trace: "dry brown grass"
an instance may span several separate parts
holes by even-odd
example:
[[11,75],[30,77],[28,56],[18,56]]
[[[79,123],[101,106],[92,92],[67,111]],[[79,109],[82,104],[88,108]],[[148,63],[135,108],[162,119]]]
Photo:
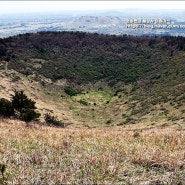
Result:
[[12,120],[0,120],[0,163],[5,164],[7,168],[5,175],[4,183],[11,184],[91,184],[181,184],[185,184],[185,135],[184,130],[168,129],[135,130],[120,128],[88,129],[64,128],[66,129],[43,126],[45,125],[33,124],[27,125],[23,122]]

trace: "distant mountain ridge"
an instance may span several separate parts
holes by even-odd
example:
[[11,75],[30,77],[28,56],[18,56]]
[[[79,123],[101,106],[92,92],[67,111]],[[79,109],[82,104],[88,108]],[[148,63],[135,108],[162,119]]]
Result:
[[167,10],[163,9],[159,10],[145,9],[122,9],[115,11],[116,10],[104,11],[84,11],[80,12],[76,11],[72,12],[68,11],[60,12],[48,12],[42,13],[28,14],[2,15],[0,18],[0,37],[2,38],[15,35],[26,33],[31,33],[43,31],[80,31],[93,33],[123,35],[121,34],[134,35],[151,35],[162,36],[166,35],[173,36],[185,36],[184,29],[182,28],[165,29],[161,29],[155,28],[156,29],[142,28],[136,29],[127,27],[127,23],[128,19],[168,19],[172,21],[172,25],[185,25],[185,10]]

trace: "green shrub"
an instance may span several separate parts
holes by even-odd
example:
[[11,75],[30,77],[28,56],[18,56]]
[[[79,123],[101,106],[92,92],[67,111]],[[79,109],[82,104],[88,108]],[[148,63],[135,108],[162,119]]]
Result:
[[64,90],[64,92],[70,96],[74,96],[78,94],[80,92],[77,91],[73,88],[68,86],[68,88],[67,86]]
[[85,105],[86,107],[88,104],[88,102],[84,100],[80,99],[78,102],[81,104]]
[[139,110],[133,109],[130,114],[131,115],[135,115],[139,113],[140,113],[141,110]]
[[106,124],[108,124],[108,125],[112,123],[112,120],[107,120]]
[[4,164],[0,164],[0,170],[2,177],[1,179],[0,177],[0,184],[2,184],[2,185],[7,183],[4,182],[8,179],[5,179],[6,165]]
[[0,115],[6,117],[10,117],[14,114],[14,110],[13,109],[12,104],[9,100],[2,98],[0,100]]
[[139,132],[135,132],[133,135],[134,139],[135,138],[141,137],[140,136]]
[[114,94],[114,96],[118,96],[118,93],[123,91],[123,90],[119,88],[119,90],[118,88]]
[[122,123],[118,123],[117,126],[121,126],[127,124],[124,122],[120,122]]
[[45,121],[48,125],[49,124],[57,126],[60,126],[64,128],[64,123],[61,122],[63,121],[57,120],[59,119],[55,116],[53,116],[49,113],[46,113],[44,116]]
[[133,118],[129,117],[127,117],[125,121],[124,120],[123,124],[134,124],[135,122],[135,120]]
[[177,121],[181,119],[180,116],[172,115],[173,116],[169,116],[168,119],[169,120],[173,121]]
[[126,112],[125,114],[124,112],[122,115],[123,118],[126,118],[127,116]]
[[29,122],[33,120],[35,120],[40,117],[40,113],[36,112],[33,110],[27,110],[26,112],[22,114],[22,120],[26,121],[24,122]]
[[20,80],[21,78],[19,76],[15,76],[12,78],[12,82],[16,82]]

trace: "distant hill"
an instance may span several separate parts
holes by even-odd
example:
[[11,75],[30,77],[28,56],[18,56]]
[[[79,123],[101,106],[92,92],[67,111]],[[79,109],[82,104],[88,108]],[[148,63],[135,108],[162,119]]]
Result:
[[92,27],[94,23],[97,27],[101,26],[100,27],[103,25],[107,26],[110,25],[118,26],[120,23],[120,25],[123,24],[124,21],[121,18],[112,16],[82,16],[80,17],[76,19],[75,18],[74,24],[77,23],[82,25],[85,24],[83,25],[88,25]]
[[[21,14],[5,14],[1,15],[0,20],[0,38],[3,38],[20,34],[27,33],[34,33],[42,31],[81,31],[90,33],[123,35],[123,34],[140,36],[144,35],[153,36],[185,36],[184,30],[185,24],[185,11],[182,9],[142,9],[132,8],[130,9],[111,10],[109,11],[104,10],[90,11],[70,11],[48,12],[37,13]],[[156,20],[156,24],[151,23],[149,27],[148,24],[138,24],[133,26],[128,24],[129,19],[144,20]],[[161,19],[162,20],[168,20],[169,25],[164,23],[159,23]]]
[[[174,121],[183,122],[185,118],[185,111],[184,107],[185,99],[184,87],[185,75],[185,38],[181,37],[169,37],[127,36],[103,35],[80,32],[39,32],[15,36],[0,40],[0,45],[1,71],[15,71],[21,78],[30,79],[30,84],[37,81],[41,86],[42,93],[48,92],[48,97],[56,95],[55,100],[52,104],[54,105],[56,101],[60,102],[65,101],[69,103],[69,112],[73,113],[74,119],[78,117],[90,122],[102,123],[122,125],[129,123],[150,122],[150,123],[163,122],[172,122]],[[70,86],[78,92],[73,100],[62,100],[60,96],[66,96],[65,92],[65,88]],[[87,17],[83,20],[87,22]]]

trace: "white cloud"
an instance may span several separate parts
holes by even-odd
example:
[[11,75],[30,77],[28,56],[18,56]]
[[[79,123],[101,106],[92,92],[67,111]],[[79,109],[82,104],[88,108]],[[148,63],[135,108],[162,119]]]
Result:
[[0,13],[15,13],[20,12],[18,13],[24,12],[22,13],[29,12],[52,11],[63,10],[98,10],[113,9],[111,10],[119,9],[132,8],[159,9],[185,9],[185,2],[183,1],[0,1]]

